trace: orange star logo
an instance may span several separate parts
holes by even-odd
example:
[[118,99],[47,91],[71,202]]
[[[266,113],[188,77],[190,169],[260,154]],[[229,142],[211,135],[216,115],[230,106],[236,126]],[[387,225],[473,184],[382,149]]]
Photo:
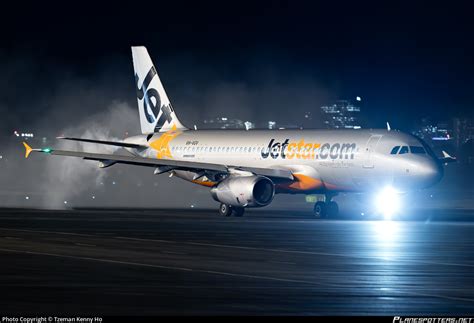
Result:
[[163,134],[156,140],[150,143],[150,147],[151,147],[157,151],[157,157],[158,159],[167,158],[173,158],[171,154],[170,148],[169,145],[170,141],[182,133],[181,131],[177,130],[176,125],[173,125],[172,129],[168,131]]

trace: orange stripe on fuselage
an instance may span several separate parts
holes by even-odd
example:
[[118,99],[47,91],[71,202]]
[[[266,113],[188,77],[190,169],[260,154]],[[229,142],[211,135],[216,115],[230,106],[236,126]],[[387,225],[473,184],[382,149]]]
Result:
[[301,174],[293,174],[293,175],[296,179],[297,180],[285,186],[286,189],[300,191],[315,190],[324,188],[324,184],[321,180],[315,179],[309,176]]
[[[286,183],[278,184],[276,186],[277,191],[288,191],[299,192],[323,190],[341,191],[348,190],[342,187],[333,184],[322,182],[321,180],[315,179],[309,176],[301,174],[292,174],[297,180],[290,183]],[[211,187],[217,185],[217,182],[206,180],[207,181],[199,180],[192,180],[191,182],[202,186]]]
[[196,184],[208,187],[212,187],[216,185],[217,184],[216,182],[208,181],[196,180],[192,180],[191,182]]
[[343,188],[333,184],[327,183],[325,183],[325,185],[326,189],[332,191],[337,191],[346,190],[348,189],[343,189]]
[[301,174],[293,174],[296,180],[290,183],[276,184],[277,191],[290,191],[294,192],[317,191],[322,191],[326,190],[335,191],[344,191],[349,189],[341,187],[336,185],[324,182],[318,179],[313,178],[309,176]]

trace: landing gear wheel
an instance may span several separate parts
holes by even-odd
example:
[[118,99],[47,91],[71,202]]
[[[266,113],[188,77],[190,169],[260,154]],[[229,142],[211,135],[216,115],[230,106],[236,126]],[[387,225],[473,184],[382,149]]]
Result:
[[326,217],[327,213],[327,210],[326,203],[321,201],[318,201],[315,205],[313,214],[317,217],[322,218]]
[[225,216],[227,216],[226,217],[231,215],[232,211],[231,207],[229,205],[222,203],[219,208],[219,211],[220,215]]
[[234,208],[233,209],[234,214],[236,217],[240,217],[244,215],[245,209],[246,208],[240,207],[236,207]]
[[331,202],[326,203],[327,215],[329,217],[336,217],[339,213],[339,208],[337,203],[333,201],[329,201]]

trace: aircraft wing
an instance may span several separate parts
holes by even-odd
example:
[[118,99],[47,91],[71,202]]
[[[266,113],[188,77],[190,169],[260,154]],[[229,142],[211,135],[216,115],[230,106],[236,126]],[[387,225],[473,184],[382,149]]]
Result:
[[132,148],[147,148],[149,147],[137,144],[121,142],[109,141],[98,140],[90,139],[79,138],[67,137],[57,137],[57,139],[69,140],[74,141],[84,142],[91,143],[103,144],[108,145],[123,147]]
[[245,171],[264,176],[275,178],[292,180],[293,178],[291,171],[282,169],[246,167],[241,167],[237,165],[228,165],[208,163],[188,161],[182,161],[166,159],[162,159],[148,158],[136,156],[130,156],[111,154],[105,154],[85,152],[58,150],[48,148],[38,149],[34,149],[24,142],[23,144],[26,150],[25,156],[27,159],[31,152],[41,152],[46,154],[62,156],[79,157],[88,160],[94,160],[110,164],[117,163],[151,167],[168,166],[173,169],[188,170],[203,170],[223,172],[229,172],[233,169]]

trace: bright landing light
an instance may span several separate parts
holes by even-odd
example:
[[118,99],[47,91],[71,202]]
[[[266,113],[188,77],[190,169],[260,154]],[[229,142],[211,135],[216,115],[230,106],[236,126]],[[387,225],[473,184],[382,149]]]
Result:
[[388,220],[395,214],[399,211],[400,207],[400,202],[399,193],[392,187],[385,187],[376,197],[375,204],[377,212],[383,214],[384,218]]

